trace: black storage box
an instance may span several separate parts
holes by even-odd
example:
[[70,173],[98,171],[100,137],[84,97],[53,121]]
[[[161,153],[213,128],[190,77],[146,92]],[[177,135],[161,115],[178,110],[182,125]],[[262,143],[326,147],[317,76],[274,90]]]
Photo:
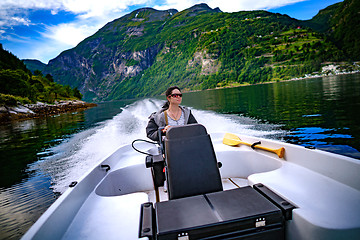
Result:
[[245,187],[226,191],[223,191],[162,202],[155,203],[156,232],[154,237],[159,240],[168,239],[180,239],[178,240],[194,239],[284,239],[284,218],[280,209],[251,187]]

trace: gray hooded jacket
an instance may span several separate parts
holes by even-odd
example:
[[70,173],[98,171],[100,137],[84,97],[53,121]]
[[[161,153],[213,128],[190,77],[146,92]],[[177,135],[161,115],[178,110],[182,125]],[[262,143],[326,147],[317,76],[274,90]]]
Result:
[[[163,108],[157,112],[152,113],[149,118],[150,119],[146,129],[147,136],[151,139],[155,141],[159,141],[158,133],[158,129],[166,126],[164,111],[168,109]],[[184,113],[184,117],[186,125],[187,124],[198,123],[192,114],[190,109],[186,107],[179,106],[182,110]]]

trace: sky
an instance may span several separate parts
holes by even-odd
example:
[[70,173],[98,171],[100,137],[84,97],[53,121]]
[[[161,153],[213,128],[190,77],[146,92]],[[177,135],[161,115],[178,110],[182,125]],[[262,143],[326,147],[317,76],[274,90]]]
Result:
[[301,20],[307,20],[315,16],[321,9],[343,0],[180,0],[69,0],[0,0],[0,41],[4,49],[8,50],[21,59],[36,59],[46,63],[60,54],[61,52],[74,47],[87,37],[92,35],[107,23],[113,20],[121,17],[137,9],[144,7],[151,7],[158,10],[176,9],[181,11],[199,3],[206,3],[212,8],[218,7],[224,12],[235,12],[247,10],[264,10],[276,13],[286,14],[294,18]]

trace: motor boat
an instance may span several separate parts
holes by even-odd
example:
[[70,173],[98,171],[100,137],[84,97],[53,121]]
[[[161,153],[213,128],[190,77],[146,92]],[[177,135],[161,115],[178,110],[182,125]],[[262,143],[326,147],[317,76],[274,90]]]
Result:
[[360,160],[319,150],[268,139],[229,133],[207,133],[206,128],[198,123],[184,126],[171,127],[157,144],[146,140],[138,140],[120,147],[81,178],[71,183],[68,188],[43,214],[21,239],[177,239],[181,240],[194,239],[359,239],[360,232]]

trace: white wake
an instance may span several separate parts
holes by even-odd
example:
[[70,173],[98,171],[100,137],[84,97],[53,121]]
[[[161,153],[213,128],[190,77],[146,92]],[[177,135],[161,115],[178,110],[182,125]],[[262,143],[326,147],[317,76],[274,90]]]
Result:
[[[135,102],[123,108],[121,112],[109,120],[105,121],[94,127],[75,134],[58,145],[48,150],[51,154],[31,166],[32,170],[40,170],[51,178],[53,191],[63,193],[67,188],[70,182],[78,180],[83,175],[95,167],[100,161],[113,152],[120,146],[131,143],[134,139],[147,139],[145,131],[149,115],[159,109],[164,102],[159,100],[151,99],[143,99]],[[278,126],[269,124],[262,124],[256,120],[241,116],[228,114],[220,114],[210,111],[192,109],[193,114],[199,123],[204,125],[209,133],[216,132],[229,132],[262,137],[280,136],[285,133]]]

